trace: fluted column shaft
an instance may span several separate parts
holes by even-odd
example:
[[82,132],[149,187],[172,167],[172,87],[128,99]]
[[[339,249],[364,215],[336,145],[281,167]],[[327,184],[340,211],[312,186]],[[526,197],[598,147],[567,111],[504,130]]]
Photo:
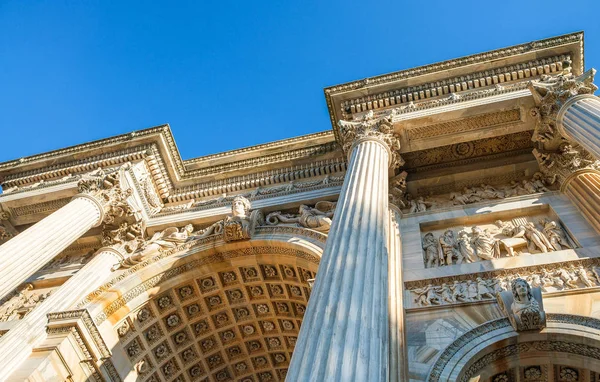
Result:
[[400,225],[401,211],[394,205],[390,205],[389,214],[388,232],[389,264],[389,304],[390,354],[389,358],[390,366],[390,381],[407,382],[409,378],[405,335],[403,294],[402,251]]
[[92,227],[99,224],[102,220],[103,213],[102,206],[90,196],[84,195],[78,195],[66,205],[40,221],[0,246],[0,298],[5,296],[16,288]]
[[388,177],[389,151],[382,141],[370,139],[358,141],[353,147],[347,172],[316,280],[295,348],[286,380],[295,382],[322,381],[387,381],[388,377],[388,244],[387,240],[388,210]]
[[103,248],[87,264],[12,328],[4,336],[0,337],[0,377],[0,381],[4,381],[30,354],[35,347],[44,340],[47,321],[47,313],[68,310],[94,290],[110,276],[112,266],[122,258],[119,252],[111,248]]
[[578,143],[598,159],[600,159],[600,99],[594,95],[588,94],[573,96],[560,109],[557,116],[557,126],[562,135]]
[[600,172],[593,170],[584,170],[575,173],[565,181],[562,187],[563,192],[565,193],[593,227],[600,233]]

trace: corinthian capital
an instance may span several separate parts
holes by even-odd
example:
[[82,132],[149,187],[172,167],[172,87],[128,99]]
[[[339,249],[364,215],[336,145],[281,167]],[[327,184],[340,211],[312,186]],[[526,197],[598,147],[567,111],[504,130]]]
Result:
[[84,175],[78,183],[78,191],[93,198],[103,208],[103,222],[106,224],[113,224],[119,218],[125,218],[134,216],[134,210],[127,201],[128,197],[134,193],[131,188],[124,189],[121,185],[121,180],[123,168],[113,172],[106,174],[101,168],[89,174]]
[[569,99],[575,96],[585,94],[592,94],[599,88],[593,84],[595,72],[594,68],[577,77],[570,73],[553,76],[544,76],[538,81],[532,81],[527,85],[532,94],[538,110],[538,120],[535,133],[533,139],[541,142],[544,144],[560,143],[561,136],[557,132],[556,120],[560,109]]
[[537,148],[532,151],[537,160],[541,171],[547,176],[562,185],[567,178],[573,173],[584,170],[598,170],[600,167],[600,161],[596,160],[592,155],[580,146],[574,145],[567,142],[563,142],[556,151],[549,151]]
[[390,152],[390,167],[395,168],[400,166],[405,163],[399,154],[400,146],[400,142],[393,130],[392,119],[394,112],[382,117],[375,118],[373,111],[369,111],[361,119],[354,121],[346,121],[340,120],[338,124],[340,128],[343,149],[349,156],[354,145],[365,140],[375,140],[384,144]]

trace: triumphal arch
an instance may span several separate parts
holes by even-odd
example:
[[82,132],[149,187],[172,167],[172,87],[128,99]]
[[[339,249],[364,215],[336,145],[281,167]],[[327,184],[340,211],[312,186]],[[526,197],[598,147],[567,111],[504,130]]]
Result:
[[583,33],[574,33],[325,88],[332,128],[323,132],[183,161],[167,124],[0,164],[0,381],[244,381],[370,381],[600,382],[600,101],[595,95],[594,70],[584,67]]

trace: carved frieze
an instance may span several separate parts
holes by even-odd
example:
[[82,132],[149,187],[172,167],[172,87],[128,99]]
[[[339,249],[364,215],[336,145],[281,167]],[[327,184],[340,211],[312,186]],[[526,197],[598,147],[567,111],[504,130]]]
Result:
[[520,122],[522,118],[520,109],[512,109],[512,110],[496,112],[468,117],[460,120],[454,120],[446,122],[428,125],[407,129],[406,133],[410,140],[425,139],[458,133],[464,133],[470,131],[486,128],[503,126],[509,124]]
[[496,299],[496,294],[505,291],[511,291],[511,284],[517,279],[523,279],[533,288],[540,288],[541,292],[546,294],[588,288],[595,288],[600,287],[600,260],[596,259],[556,263],[534,266],[484,272],[422,280],[404,283],[410,295],[410,304],[414,307],[426,307],[478,302]]
[[[521,179],[517,176],[500,177],[481,179],[467,180],[450,185],[438,186],[426,189],[418,190],[422,192],[430,191],[431,195],[426,197],[420,196],[415,197],[409,193],[404,194],[404,201],[403,199],[404,208],[403,213],[415,213],[456,206],[466,205],[520,196],[552,191],[556,186],[556,176],[548,176],[540,172],[536,172],[531,178]],[[500,180],[509,180],[509,182],[493,186],[484,181],[498,181]],[[446,192],[452,187],[459,190],[450,193]],[[436,195],[432,191],[445,192]]]
[[416,151],[402,154],[406,163],[404,167],[409,174],[414,172],[418,167],[423,167],[420,171],[430,170],[434,168],[439,168],[445,164],[466,164],[476,160],[480,161],[482,158],[509,152],[513,156],[515,151],[524,150],[529,150],[533,147],[530,130],[491,138],[482,139],[466,142],[457,143],[425,150]]
[[0,322],[4,321],[19,320],[23,318],[39,304],[42,302],[51,294],[53,290],[44,289],[43,291],[35,290],[32,284],[27,283],[22,287],[14,292],[2,301],[0,308]]
[[329,231],[332,221],[333,215],[335,211],[336,203],[334,202],[323,201],[316,203],[313,208],[307,205],[301,205],[297,214],[285,214],[279,211],[269,213],[266,217],[266,224],[269,225],[300,227],[312,229],[323,232]]
[[545,215],[515,217],[508,221],[497,220],[493,223],[454,227],[437,232],[426,232],[422,238],[422,244],[425,266],[428,268],[496,259],[502,257],[511,257],[526,254],[545,253],[574,248],[575,244],[562,228],[560,222]]
[[226,242],[253,238],[252,237],[257,227],[266,224],[261,210],[250,211],[251,205],[249,200],[241,196],[236,196],[232,203],[232,211],[231,215],[203,229],[195,231],[193,225],[189,224],[182,228],[170,227],[156,233],[146,241],[142,240],[143,228],[139,223],[131,225],[124,223],[113,230],[105,230],[104,237],[107,245],[115,245],[123,247],[126,251],[124,260],[115,266],[115,270],[122,267],[128,268],[140,263],[160,252],[175,248],[187,242],[191,242],[210,237],[220,237]]

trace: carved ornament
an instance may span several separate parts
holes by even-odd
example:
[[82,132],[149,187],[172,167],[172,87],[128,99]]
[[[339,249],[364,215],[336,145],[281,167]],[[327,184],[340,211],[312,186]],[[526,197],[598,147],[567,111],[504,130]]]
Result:
[[549,178],[555,179],[559,185],[564,186],[567,179],[576,172],[584,170],[596,170],[600,169],[600,161],[595,158],[589,152],[579,145],[563,142],[554,150],[534,149],[533,153],[539,165],[540,170]]
[[300,205],[298,214],[285,214],[279,211],[269,213],[266,218],[266,224],[269,225],[300,227],[311,229],[322,232],[328,232],[331,226],[333,216],[336,206],[336,202],[320,201],[313,207],[306,205]]
[[521,255],[525,253],[545,253],[567,249],[571,249],[575,246],[562,228],[560,222],[544,217],[536,223],[534,219],[525,217],[517,217],[508,222],[498,220],[491,224],[468,227],[456,232],[451,229],[446,229],[437,239],[433,232],[426,233],[422,240],[422,247],[424,251],[424,261],[427,268],[474,262],[504,257],[512,257]]
[[511,281],[511,290],[497,293],[497,300],[501,309],[509,319],[513,328],[517,331],[542,330],[546,325],[546,315],[543,306],[542,296],[540,287],[532,288],[526,280],[521,278],[517,278]]
[[[557,263],[484,272],[416,281],[406,282],[406,289],[410,292],[413,307],[429,307],[495,300],[498,293],[511,290],[511,284],[517,279],[523,279],[533,288],[540,288],[542,293],[549,294],[579,289],[600,287],[600,261],[594,259],[578,261]],[[511,309],[509,304],[507,309]]]
[[82,177],[77,184],[79,192],[94,197],[97,202],[103,207],[104,213],[103,222],[106,224],[114,224],[117,220],[126,219],[134,216],[134,210],[126,200],[133,194],[133,190],[129,188],[125,190],[121,188],[121,170],[116,171],[106,174],[103,169],[99,169]]
[[570,73],[553,76],[542,76],[541,80],[530,82],[528,86],[533,96],[535,102],[538,108],[537,113],[538,118],[534,135],[532,140],[541,142],[543,148],[547,150],[552,150],[562,143],[563,136],[559,133],[560,128],[557,124],[557,117],[560,109],[569,99],[577,95],[586,94],[592,94],[599,88],[593,82],[594,76],[596,71],[592,69],[577,77]]
[[384,144],[390,152],[389,165],[390,168],[396,168],[404,164],[404,160],[399,156],[400,142],[393,130],[392,120],[394,112],[382,117],[375,118],[373,112],[369,111],[358,120],[354,121],[346,121],[340,120],[338,124],[340,128],[342,145],[344,152],[350,156],[353,145],[362,140],[370,139],[374,139]]

